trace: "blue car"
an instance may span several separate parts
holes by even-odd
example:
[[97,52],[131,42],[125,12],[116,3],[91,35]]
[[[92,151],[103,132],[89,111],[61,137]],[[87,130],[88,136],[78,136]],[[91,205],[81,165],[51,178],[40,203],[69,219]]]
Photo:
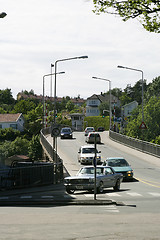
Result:
[[106,159],[103,163],[104,166],[109,166],[113,168],[116,173],[122,173],[123,175],[123,179],[133,179],[133,170],[127,161],[122,157],[110,157]]

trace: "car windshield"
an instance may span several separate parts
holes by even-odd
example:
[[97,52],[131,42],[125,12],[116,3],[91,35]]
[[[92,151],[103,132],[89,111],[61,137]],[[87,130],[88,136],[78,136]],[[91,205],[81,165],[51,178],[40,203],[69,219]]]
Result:
[[[94,174],[94,167],[84,167],[86,168],[82,168],[79,173],[80,174],[86,174],[84,175],[89,174]],[[97,167],[96,170],[96,174],[98,175],[103,174],[104,170],[104,168],[101,168]]]
[[128,162],[124,159],[111,159],[113,160],[108,160],[108,165],[112,167],[120,167],[129,166]]
[[101,135],[92,133],[88,136],[91,137],[96,137],[94,136],[98,137]]
[[91,128],[87,128],[86,130],[89,131],[93,131],[95,129]]
[[[82,153],[95,153],[95,148],[82,148]],[[97,149],[96,148],[96,153],[98,153]]]
[[71,129],[67,128],[69,129],[65,128],[67,129],[62,129],[62,132],[71,132]]

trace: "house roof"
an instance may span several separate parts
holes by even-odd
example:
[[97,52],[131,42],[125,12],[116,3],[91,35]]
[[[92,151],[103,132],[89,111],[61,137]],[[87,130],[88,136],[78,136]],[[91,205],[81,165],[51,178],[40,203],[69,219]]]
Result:
[[19,113],[15,114],[0,114],[0,122],[16,122],[22,114],[23,113]]
[[[87,100],[96,99],[97,99],[101,102],[109,101],[110,95],[107,93],[102,94],[102,93],[99,95],[93,94],[92,96],[87,98]],[[113,102],[115,98],[115,102],[117,102],[118,98],[117,100],[117,96],[116,98],[115,96],[111,94],[111,102]]]

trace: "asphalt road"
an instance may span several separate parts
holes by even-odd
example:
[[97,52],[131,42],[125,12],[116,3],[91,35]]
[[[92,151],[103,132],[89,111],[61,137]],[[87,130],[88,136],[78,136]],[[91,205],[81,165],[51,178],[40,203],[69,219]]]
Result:
[[[5,240],[15,239],[18,240],[34,240],[49,239],[79,240],[85,239],[100,240],[122,239],[135,240],[156,240],[160,239],[160,179],[160,159],[129,148],[112,141],[108,137],[108,132],[101,133],[103,144],[97,146],[102,153],[102,159],[111,156],[124,156],[132,166],[135,174],[135,180],[132,182],[123,182],[119,192],[115,192],[111,189],[107,189],[103,194],[98,194],[97,199],[111,199],[124,204],[98,205],[81,205],[59,206],[46,205],[9,207],[1,207],[0,212],[0,239]],[[77,160],[77,153],[80,146],[85,144],[85,138],[83,133],[74,133],[74,139],[70,140],[64,140],[58,139],[58,152],[64,162],[65,167],[71,175],[75,174],[80,167],[80,165]],[[29,192],[25,194],[14,196],[23,199],[32,198],[36,200],[39,198],[54,198],[58,192],[47,188],[40,192]],[[89,199],[93,198],[93,194],[86,192],[76,192],[72,197],[79,199]],[[66,193],[62,191],[64,198]]]
[[[109,139],[108,132],[101,132],[102,144],[97,144],[97,149],[101,151],[102,161],[108,157],[117,156],[115,157],[121,156],[125,158],[131,165],[134,171],[134,182],[123,182],[121,185],[121,192],[115,193],[112,189],[108,190],[107,188],[102,196],[97,197],[109,198],[116,201],[120,201],[128,205],[136,205],[135,212],[153,212],[160,213],[160,158],[155,157],[130,148],[113,141]],[[74,175],[78,171],[81,166],[77,160],[78,150],[81,145],[86,145],[84,133],[79,132],[75,132],[73,140],[64,140],[58,139],[58,153],[63,158],[64,164],[70,175]],[[84,192],[84,196],[90,197],[92,196]],[[82,193],[77,193],[78,195]]]

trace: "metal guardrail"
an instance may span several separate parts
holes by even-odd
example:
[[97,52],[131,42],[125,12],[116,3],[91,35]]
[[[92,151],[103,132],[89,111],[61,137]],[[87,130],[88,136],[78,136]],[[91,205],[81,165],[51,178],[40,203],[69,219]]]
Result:
[[[63,161],[62,160],[57,153],[53,148],[53,146],[49,143],[51,142],[48,142],[45,136],[46,136],[46,135],[51,133],[51,129],[50,127],[48,128],[42,129],[40,133],[40,141],[43,148],[48,157],[52,162],[53,160],[53,163],[56,167],[57,165],[57,179],[61,179],[59,180],[61,181],[63,177]],[[60,171],[62,175],[62,176],[60,175],[59,174],[58,166],[61,165],[62,167],[61,171]]]
[[0,169],[0,189],[14,189],[28,187],[42,186],[43,185],[54,184],[63,180],[63,167],[62,163],[60,163],[56,165],[52,163],[37,163],[37,166],[33,163],[29,162],[24,162],[26,163],[17,163],[17,167],[9,167],[4,169]]
[[153,155],[157,157],[160,157],[160,145],[155,144],[144,141],[130,137],[126,136],[110,130],[109,132],[109,136],[111,139],[121,143],[130,147],[134,148],[138,150],[146,153],[149,154]]

